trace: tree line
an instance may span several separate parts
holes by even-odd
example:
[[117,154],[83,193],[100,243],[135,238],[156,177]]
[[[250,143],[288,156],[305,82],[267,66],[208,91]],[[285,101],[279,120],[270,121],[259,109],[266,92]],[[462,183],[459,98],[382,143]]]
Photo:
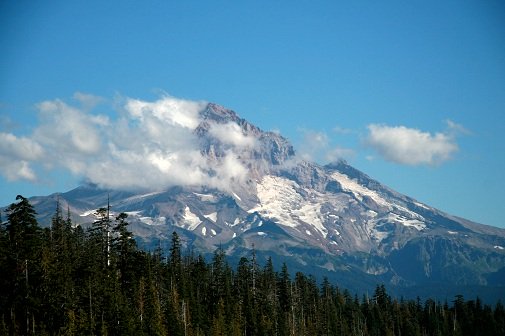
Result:
[[494,306],[483,304],[479,299],[465,300],[461,295],[448,302],[394,299],[388,294],[384,285],[378,285],[371,297],[354,295],[325,279],[319,284],[313,276],[300,273],[290,274],[285,263],[279,272],[275,270],[271,258],[263,266],[257,263],[254,250],[247,256],[242,257],[235,267],[229,265],[224,251],[218,248],[210,259],[182,250],[179,236],[173,231],[170,249],[164,252],[159,248],[150,252],[139,249],[129,228],[126,213],[112,216],[109,207],[97,209],[95,222],[87,229],[73,225],[69,212],[65,216],[58,203],[50,227],[41,228],[37,222],[34,209],[27,198],[18,195],[16,202],[7,207],[5,221],[0,220],[0,335],[399,335],[505,335],[505,308],[500,301]]

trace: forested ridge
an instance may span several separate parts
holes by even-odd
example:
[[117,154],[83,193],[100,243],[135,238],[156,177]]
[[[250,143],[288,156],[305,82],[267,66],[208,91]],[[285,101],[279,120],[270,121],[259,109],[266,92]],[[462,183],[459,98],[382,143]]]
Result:
[[229,265],[223,249],[217,249],[209,261],[188,251],[183,251],[177,233],[173,233],[169,251],[158,249],[148,252],[138,248],[128,227],[127,214],[111,216],[109,207],[97,209],[95,223],[88,229],[73,225],[69,214],[65,214],[57,203],[50,227],[42,229],[37,222],[34,209],[26,198],[18,196],[2,215],[0,229],[0,335],[475,335],[505,335],[505,308],[499,300],[493,307],[482,303],[478,298],[471,300],[458,296],[447,302],[396,299],[390,296],[383,285],[378,285],[374,293],[362,296],[354,295],[325,279],[319,284],[313,276],[300,273],[290,274],[285,264],[280,270],[275,270],[271,258],[263,266],[257,263],[254,251],[240,259],[238,265]]

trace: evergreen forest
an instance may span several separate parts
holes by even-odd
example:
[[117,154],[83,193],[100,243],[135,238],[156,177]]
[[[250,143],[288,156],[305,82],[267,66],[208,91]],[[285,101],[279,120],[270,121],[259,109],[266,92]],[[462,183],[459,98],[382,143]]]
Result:
[[280,270],[275,270],[271,258],[263,266],[257,263],[254,251],[240,259],[237,265],[230,265],[223,249],[217,249],[211,258],[206,259],[189,251],[183,251],[179,236],[173,231],[169,250],[144,251],[138,248],[134,238],[128,228],[128,216],[124,213],[112,217],[109,207],[97,209],[95,222],[87,229],[73,224],[69,213],[65,214],[57,203],[50,227],[43,228],[37,223],[35,210],[27,198],[19,195],[0,217],[0,335],[383,335],[505,335],[505,308],[500,301],[493,305],[484,304],[479,298],[468,300],[459,295],[446,302],[397,299],[390,297],[384,285],[379,284],[370,296],[353,294],[324,279],[318,282],[314,276],[301,273],[291,274],[285,264]]

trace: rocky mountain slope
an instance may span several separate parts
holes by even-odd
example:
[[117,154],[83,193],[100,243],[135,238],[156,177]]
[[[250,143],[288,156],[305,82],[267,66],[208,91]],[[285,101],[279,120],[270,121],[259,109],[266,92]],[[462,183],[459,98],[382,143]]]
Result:
[[[505,230],[474,223],[445,213],[398,193],[342,161],[323,166],[314,163],[296,160],[294,149],[286,139],[275,133],[262,131],[233,112],[215,104],[209,104],[200,113],[200,123],[194,130],[201,152],[214,167],[234,169],[246,167],[246,173],[238,175],[229,185],[217,188],[201,185],[130,191],[106,190],[92,184],[86,184],[68,192],[31,199],[39,214],[41,223],[49,223],[58,197],[64,209],[68,206],[75,223],[92,223],[97,208],[106,206],[108,198],[113,212],[126,212],[132,229],[140,244],[148,248],[158,244],[165,244],[174,229],[181,235],[186,246],[203,253],[210,253],[221,245],[230,257],[250,256],[250,250],[254,248],[260,260],[271,256],[279,263],[286,262],[292,271],[301,270],[337,281],[342,287],[361,292],[369,290],[379,282],[388,284],[399,294],[434,295],[441,297],[460,293],[505,297]],[[238,168],[228,162],[231,152],[241,164]],[[229,130],[229,138],[215,130]],[[207,173],[213,175],[212,168]]]

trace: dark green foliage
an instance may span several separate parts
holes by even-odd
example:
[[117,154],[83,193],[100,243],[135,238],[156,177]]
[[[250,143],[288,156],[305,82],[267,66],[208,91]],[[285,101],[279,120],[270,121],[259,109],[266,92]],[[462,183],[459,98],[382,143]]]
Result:
[[122,213],[111,219],[109,207],[99,209],[96,214],[98,219],[89,230],[85,231],[79,226],[73,227],[69,216],[64,219],[58,202],[50,228],[42,230],[38,227],[33,208],[25,197],[18,196],[16,201],[6,211],[6,220],[0,224],[0,335],[270,335],[505,335],[505,308],[499,300],[494,307],[484,304],[478,299],[466,301],[462,296],[456,296],[453,301],[442,303],[431,300],[397,300],[388,295],[385,285],[378,285],[372,296],[365,295],[361,300],[357,296],[339,288],[325,278],[319,285],[314,277],[299,272],[292,277],[285,263],[277,274],[270,258],[263,267],[257,264],[254,249],[251,255],[242,257],[234,270],[229,264],[224,251],[218,248],[209,264],[202,257],[183,253],[179,236],[173,232],[170,250],[166,253],[159,248],[150,253],[139,250],[128,228],[127,215]]
[[38,226],[35,217],[35,211],[27,199],[19,195],[15,198],[18,202],[10,205],[7,209],[7,221],[5,225],[5,249],[2,253],[5,257],[2,269],[2,276],[9,275],[4,284],[6,288],[2,288],[2,300],[9,309],[9,319],[15,323],[8,323],[10,333],[28,333],[35,328],[36,315],[41,308],[40,301],[40,288],[37,281],[41,276],[41,269],[40,265],[41,253],[42,232]]

